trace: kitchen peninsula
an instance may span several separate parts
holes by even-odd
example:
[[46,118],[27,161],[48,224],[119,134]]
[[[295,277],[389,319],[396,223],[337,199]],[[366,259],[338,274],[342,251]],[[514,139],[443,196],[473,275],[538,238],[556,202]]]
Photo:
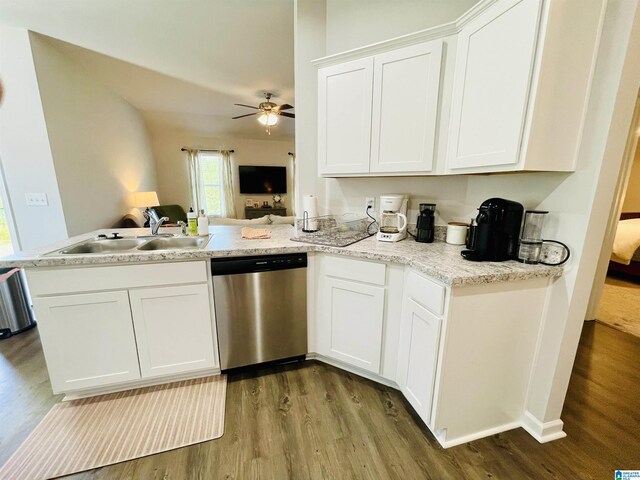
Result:
[[[307,253],[307,305],[308,358],[322,361],[399,389],[445,448],[523,425],[541,442],[564,436],[560,427],[547,436],[540,436],[525,409],[531,372],[544,326],[543,316],[550,284],[562,274],[562,268],[524,265],[513,261],[497,263],[472,263],[460,257],[461,248],[443,243],[419,244],[411,240],[390,244],[367,239],[344,248],[313,245],[291,241],[292,227],[287,225],[270,226],[271,240],[241,240],[240,227],[212,227],[209,243],[196,248],[157,250],[131,250],[105,254],[61,254],[57,251],[115,229],[92,232],[34,252],[27,252],[3,259],[0,265],[25,267],[53,389],[71,398],[220,373],[210,258],[294,253]],[[147,230],[118,230],[122,236],[147,235]]]

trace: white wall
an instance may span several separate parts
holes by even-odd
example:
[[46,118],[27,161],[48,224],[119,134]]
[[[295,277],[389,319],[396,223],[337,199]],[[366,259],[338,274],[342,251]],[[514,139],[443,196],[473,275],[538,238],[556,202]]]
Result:
[[318,208],[320,216],[328,213],[327,197],[324,193],[325,181],[318,177],[317,159],[317,69],[310,62],[314,59],[325,56],[326,0],[296,0],[294,10],[295,23],[294,28],[294,57],[296,124],[295,148],[296,158],[296,205],[302,205],[302,196],[306,194],[313,194],[319,197]]
[[452,21],[471,8],[479,0],[365,0],[326,0],[326,54],[330,55],[392,38]]
[[637,3],[624,0],[610,0],[608,4],[593,84],[576,171],[546,197],[539,207],[557,212],[558,222],[547,231],[548,237],[561,239],[573,247],[573,258],[563,277],[556,282],[551,292],[539,356],[530,388],[528,411],[542,422],[550,422],[560,417],[583,324],[600,252],[614,195],[640,83],[640,65],[637,61],[640,51],[640,14]]
[[244,218],[244,205],[247,198],[260,202],[267,201],[273,205],[272,195],[240,195],[239,190],[238,165],[287,166],[287,192],[284,196],[284,203],[288,215],[292,215],[292,201],[293,173],[291,157],[287,154],[294,151],[294,141],[257,140],[236,138],[225,139],[196,136],[189,132],[172,130],[166,131],[153,130],[152,135],[152,146],[157,162],[158,184],[158,196],[161,204],[179,204],[187,211],[191,203],[190,189],[186,155],[181,149],[185,146],[206,149],[235,150],[231,156],[236,209],[236,218]]
[[[22,29],[0,28],[0,76],[4,85],[5,94],[0,110],[0,154],[11,211],[13,215],[19,245],[14,245],[16,250],[21,249],[26,250],[36,248],[67,238],[67,230],[52,157],[30,45],[28,32]],[[26,206],[25,193],[46,193],[49,205],[45,207]]]
[[622,212],[640,212],[640,148],[637,148],[635,154],[634,160],[625,195]]
[[31,42],[50,143],[69,236],[97,229],[110,227],[127,213],[132,212],[130,192],[157,190],[155,164],[145,126],[138,111],[120,97],[100,84],[99,80],[77,65],[38,34],[31,34]]

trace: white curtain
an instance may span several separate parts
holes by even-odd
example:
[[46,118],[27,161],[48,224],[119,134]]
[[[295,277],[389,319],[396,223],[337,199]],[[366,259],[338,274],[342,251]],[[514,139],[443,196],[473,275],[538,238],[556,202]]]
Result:
[[201,209],[201,181],[199,159],[198,157],[199,151],[198,149],[187,149],[187,156],[189,171],[189,177],[191,196],[191,205],[196,213]]
[[229,151],[224,150],[220,152],[220,166],[222,189],[222,216],[229,218],[236,218],[236,214],[234,196],[232,177],[231,157]]

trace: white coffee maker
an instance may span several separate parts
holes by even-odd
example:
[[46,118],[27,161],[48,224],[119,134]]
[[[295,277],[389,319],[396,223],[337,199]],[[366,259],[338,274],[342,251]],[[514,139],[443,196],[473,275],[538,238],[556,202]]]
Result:
[[380,195],[380,227],[376,238],[380,241],[391,242],[396,242],[404,239],[407,235],[407,217],[406,217],[408,202],[407,196],[396,194]]

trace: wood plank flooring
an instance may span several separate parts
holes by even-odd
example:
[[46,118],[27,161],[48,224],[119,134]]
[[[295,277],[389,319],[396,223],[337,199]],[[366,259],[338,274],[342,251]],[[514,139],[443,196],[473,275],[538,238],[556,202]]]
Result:
[[[588,322],[584,328],[563,416],[567,438],[542,445],[520,429],[449,449],[442,449],[397,391],[317,362],[310,362],[231,376],[228,387],[225,433],[221,439],[67,477],[75,479],[305,479],[562,479],[566,478],[597,479],[613,478],[614,469],[640,469],[640,339],[594,322]],[[16,417],[14,428],[0,432],[0,462],[4,461],[56,399],[50,393],[35,330],[0,343],[0,405],[4,417]]]

